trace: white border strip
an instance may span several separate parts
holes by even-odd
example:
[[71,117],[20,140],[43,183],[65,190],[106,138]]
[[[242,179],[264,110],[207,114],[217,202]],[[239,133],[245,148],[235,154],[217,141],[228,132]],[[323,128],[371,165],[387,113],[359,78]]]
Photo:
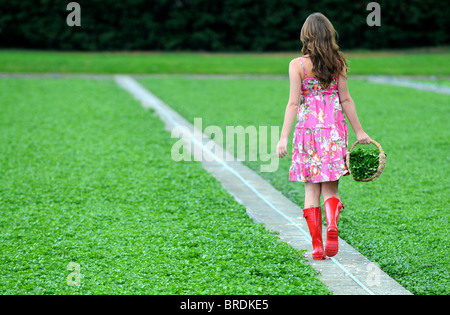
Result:
[[[165,104],[132,78],[127,76],[116,76],[116,83],[136,97],[138,100],[142,101],[145,108],[154,108],[174,125],[174,127],[179,126],[183,126],[172,117],[160,104]],[[291,223],[304,234],[310,242],[311,238],[308,232],[301,227],[294,221],[284,213],[276,207],[253,187],[250,183],[235,170],[209,150],[205,149],[205,146],[195,138],[191,131],[191,139],[197,146],[201,147],[203,152],[211,156],[215,161],[219,163],[238,178],[263,201],[271,208]],[[332,256],[330,259],[355,282],[370,295],[376,295],[361,282],[347,269],[334,258]]]

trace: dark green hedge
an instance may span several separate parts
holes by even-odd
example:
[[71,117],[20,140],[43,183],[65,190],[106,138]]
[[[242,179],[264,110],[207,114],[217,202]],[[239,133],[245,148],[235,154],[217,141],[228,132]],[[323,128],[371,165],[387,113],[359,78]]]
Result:
[[424,0],[405,1],[401,0],[377,1],[381,6],[381,27],[369,27],[366,23],[368,1],[308,0],[77,0],[81,7],[81,27],[69,27],[66,23],[66,6],[72,0],[0,0],[0,48],[23,48],[69,50],[196,50],[219,51],[287,51],[298,50],[301,46],[298,38],[300,29],[306,17],[312,12],[322,12],[332,21],[340,36],[339,44],[343,49],[358,48],[398,48],[449,45],[450,1]]

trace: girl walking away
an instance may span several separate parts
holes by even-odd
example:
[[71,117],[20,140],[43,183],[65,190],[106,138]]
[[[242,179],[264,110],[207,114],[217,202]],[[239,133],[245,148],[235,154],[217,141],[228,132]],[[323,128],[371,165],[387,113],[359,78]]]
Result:
[[[340,212],[344,206],[338,193],[338,183],[341,176],[349,175],[345,160],[348,141],[348,130],[344,112],[347,117],[356,135],[358,142],[362,144],[369,144],[371,139],[363,130],[359,121],[354,104],[347,87],[347,63],[336,42],[337,33],[329,20],[322,13],[314,13],[307,18],[301,30],[302,56],[291,61],[289,66],[290,86],[290,94],[280,140],[277,146],[277,154],[281,158],[287,154],[287,145],[292,125],[297,117],[293,139],[292,162],[289,172],[289,180],[305,182],[305,207],[302,212],[306,219],[312,240],[313,250],[313,259],[320,260],[337,255],[338,250],[338,230],[337,225]],[[320,203],[321,194],[324,201],[324,207],[327,226],[327,236],[324,250],[322,235],[322,209]]]

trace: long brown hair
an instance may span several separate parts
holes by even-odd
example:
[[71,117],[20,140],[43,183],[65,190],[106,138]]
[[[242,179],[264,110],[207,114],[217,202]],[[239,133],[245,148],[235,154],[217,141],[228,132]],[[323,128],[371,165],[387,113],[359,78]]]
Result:
[[303,46],[302,51],[303,55],[309,55],[313,65],[312,71],[314,75],[324,86],[326,88],[330,85],[334,77],[337,78],[343,69],[347,69],[347,62],[343,54],[339,51],[339,47],[337,44],[337,39],[338,35],[331,22],[322,13],[314,13],[309,15],[302,27],[300,36]]

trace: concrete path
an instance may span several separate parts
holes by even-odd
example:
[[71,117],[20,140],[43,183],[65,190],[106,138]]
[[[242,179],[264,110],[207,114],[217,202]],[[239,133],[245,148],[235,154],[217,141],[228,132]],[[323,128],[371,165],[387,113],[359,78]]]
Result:
[[225,152],[225,157],[214,154],[219,151],[209,145],[205,147],[205,143],[211,143],[210,139],[199,131],[194,131],[194,126],[129,76],[115,76],[117,84],[130,93],[141,102],[144,108],[152,108],[165,123],[167,130],[171,131],[175,128],[188,135],[192,144],[192,154],[196,160],[202,160],[203,167],[220,181],[227,190],[242,204],[246,207],[248,215],[257,222],[262,223],[270,230],[277,231],[281,240],[296,248],[307,251],[307,259],[312,266],[320,272],[320,279],[337,295],[410,295],[411,293],[405,289],[381,270],[377,265],[371,262],[340,238],[340,250],[337,256],[321,261],[314,261],[310,255],[312,250],[311,241],[306,222],[301,215],[302,210],[279,192],[257,174]]
[[372,83],[383,84],[395,85],[399,86],[408,87],[418,90],[433,92],[444,94],[450,94],[450,86],[444,86],[438,85],[431,83],[410,80],[403,78],[387,76],[373,75],[374,76],[369,76],[362,78]]

